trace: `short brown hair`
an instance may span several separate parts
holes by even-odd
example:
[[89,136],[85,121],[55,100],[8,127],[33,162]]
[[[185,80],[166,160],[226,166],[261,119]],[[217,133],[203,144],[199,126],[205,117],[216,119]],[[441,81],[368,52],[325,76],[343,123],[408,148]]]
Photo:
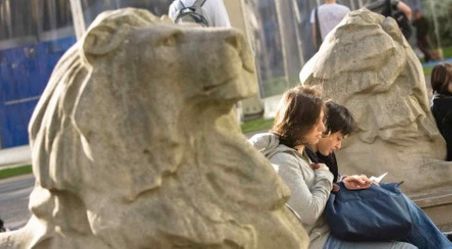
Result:
[[321,112],[324,108],[324,103],[321,97],[321,89],[317,86],[301,86],[301,85],[288,90],[284,93],[278,108],[273,126],[270,131],[280,137],[280,143],[293,148],[293,147],[304,144],[303,138],[313,127],[318,121]]
[[452,64],[446,63],[440,63],[442,64],[437,64],[433,69],[431,75],[431,83],[432,89],[434,93],[445,94],[449,93],[448,92],[448,84],[452,82]]

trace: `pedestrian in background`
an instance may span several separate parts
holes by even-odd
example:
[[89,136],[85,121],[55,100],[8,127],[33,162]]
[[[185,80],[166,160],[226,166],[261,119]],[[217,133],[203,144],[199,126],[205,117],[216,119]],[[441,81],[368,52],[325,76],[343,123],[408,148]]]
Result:
[[340,22],[350,10],[347,6],[342,5],[336,3],[336,0],[325,0],[325,3],[317,7],[311,12],[310,21],[312,25],[312,31],[313,43],[317,50],[318,49],[328,33],[340,23]]
[[414,12],[413,25],[416,29],[416,44],[417,46],[424,56],[424,62],[428,62],[433,59],[438,59],[433,54],[431,48],[428,35],[429,29],[430,29],[428,20],[425,17],[420,10],[415,10]]
[[405,3],[401,1],[397,0],[377,0],[369,3],[365,5],[366,8],[372,11],[380,14],[386,17],[390,16],[395,19],[402,33],[408,41],[412,33],[411,23],[412,17],[412,9]]

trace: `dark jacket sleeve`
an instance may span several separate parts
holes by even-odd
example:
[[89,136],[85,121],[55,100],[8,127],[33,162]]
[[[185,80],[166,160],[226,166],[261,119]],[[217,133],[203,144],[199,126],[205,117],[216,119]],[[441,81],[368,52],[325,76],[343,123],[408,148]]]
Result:
[[447,144],[447,156],[446,160],[452,161],[452,96],[438,96],[433,99],[433,104],[431,108],[434,117],[438,128],[441,134],[444,138]]

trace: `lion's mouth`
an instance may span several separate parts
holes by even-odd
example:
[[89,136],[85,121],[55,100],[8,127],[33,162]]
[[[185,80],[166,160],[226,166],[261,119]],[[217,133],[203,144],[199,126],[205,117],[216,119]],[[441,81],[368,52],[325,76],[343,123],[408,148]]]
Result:
[[237,81],[240,77],[240,75],[238,74],[236,74],[221,81],[220,83],[216,84],[209,85],[203,86],[203,90],[206,92],[210,92],[214,91],[214,90],[227,85],[231,82]]

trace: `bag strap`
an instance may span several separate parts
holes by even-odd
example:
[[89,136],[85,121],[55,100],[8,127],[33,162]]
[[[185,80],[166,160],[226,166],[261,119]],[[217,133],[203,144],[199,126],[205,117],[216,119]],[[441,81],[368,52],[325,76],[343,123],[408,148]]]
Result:
[[391,0],[387,0],[385,1],[386,9],[388,11],[387,15],[388,13],[388,16],[392,16],[392,5]]
[[201,8],[204,4],[206,1],[207,0],[196,0],[192,6],[192,8],[197,9]]
[[320,30],[320,26],[318,14],[318,7],[316,7],[315,12],[315,20],[316,26],[317,42],[319,44],[315,44],[318,46],[323,42],[322,39],[322,38]]
[[183,0],[179,0],[178,2],[180,6],[179,11],[185,8],[186,8],[182,1]]
[[[189,7],[190,9],[195,10],[199,9],[203,6],[206,1],[207,0],[196,0],[191,7]],[[179,9],[183,9],[187,7],[183,4],[182,0],[180,0],[178,1],[181,8]]]

